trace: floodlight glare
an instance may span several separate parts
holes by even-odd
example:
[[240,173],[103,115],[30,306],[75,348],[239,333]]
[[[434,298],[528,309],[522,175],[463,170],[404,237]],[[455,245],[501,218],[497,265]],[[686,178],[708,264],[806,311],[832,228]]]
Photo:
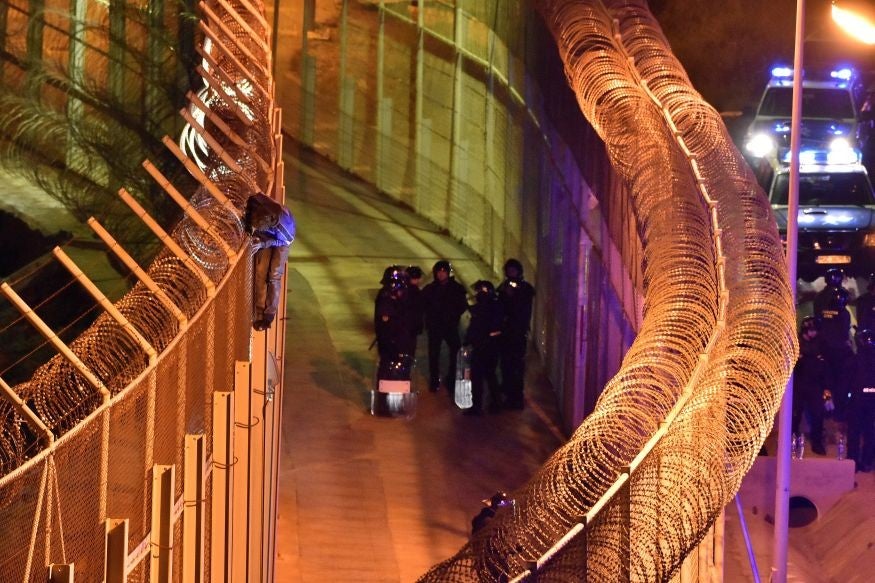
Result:
[[747,151],[754,157],[759,158],[764,157],[772,153],[776,150],[776,144],[774,139],[769,135],[764,133],[760,133],[753,136],[745,145]]
[[859,12],[838,6],[837,2],[834,1],[831,8],[833,20],[851,36],[864,43],[870,45],[875,44],[875,25],[872,20]]

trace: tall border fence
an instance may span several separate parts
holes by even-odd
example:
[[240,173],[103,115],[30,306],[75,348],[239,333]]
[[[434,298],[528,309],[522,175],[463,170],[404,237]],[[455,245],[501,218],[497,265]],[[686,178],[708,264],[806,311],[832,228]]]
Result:
[[288,119],[295,136],[427,217],[476,250],[496,272],[506,256],[520,256],[538,287],[534,337],[561,398],[567,425],[579,428],[486,528],[453,557],[433,567],[421,581],[703,581],[719,579],[721,510],[734,494],[770,428],[796,350],[792,305],[777,231],[767,203],[714,110],[696,94],[643,1],[564,0],[528,2],[344,0],[336,17],[317,19],[305,3],[299,63],[298,105]]
[[602,388],[615,372],[637,331],[641,308],[641,247],[626,187],[609,166],[603,142],[581,116],[555,54],[545,54],[553,42],[529,1],[434,0],[406,1],[343,0],[336,14],[316,18],[305,0],[300,46],[292,50],[290,82],[282,84],[283,103],[289,104],[284,126],[292,135],[411,208],[472,248],[497,274],[508,257],[520,258],[537,291],[532,337],[560,399],[565,426],[569,432],[591,411]]
[[0,380],[0,578],[5,581],[272,581],[285,326],[285,297],[274,328],[256,333],[251,329],[252,261],[240,214],[247,196],[258,190],[284,201],[280,112],[274,105],[270,30],[258,0],[213,0],[200,4],[198,82],[181,114],[188,123],[181,137],[164,139],[165,145],[191,173],[198,188],[183,194],[147,160],[142,164],[166,195],[179,204],[185,216],[168,233],[122,188],[118,195],[164,245],[150,265],[141,267],[94,217],[89,223],[112,254],[133,273],[137,284],[113,305],[60,248],[54,254],[104,309],[93,325],[67,345],[9,285],[2,284],[2,293],[59,352],[26,382],[11,386]]

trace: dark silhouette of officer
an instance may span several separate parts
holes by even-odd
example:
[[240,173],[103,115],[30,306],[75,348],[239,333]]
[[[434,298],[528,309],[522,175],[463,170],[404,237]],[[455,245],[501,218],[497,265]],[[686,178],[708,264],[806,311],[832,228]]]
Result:
[[869,281],[867,287],[867,291],[858,298],[856,304],[856,309],[857,329],[875,331],[875,273],[869,275]]
[[295,220],[288,208],[259,192],[247,198],[243,221],[245,229],[251,236],[252,247],[255,251],[254,266],[254,312],[253,327],[260,331],[270,327],[276,314],[282,289],[281,280],[286,266],[290,245],[294,241],[296,232]]
[[381,282],[382,286],[375,299],[374,326],[380,361],[378,367],[378,379],[409,380],[410,370],[416,343],[416,323],[411,320],[408,291],[408,279],[405,271],[402,267],[396,265],[386,268]]
[[470,308],[471,318],[465,337],[465,345],[472,346],[471,363],[471,384],[473,405],[463,413],[467,415],[482,415],[484,395],[484,384],[488,384],[490,399],[489,411],[498,412],[501,406],[501,396],[496,371],[498,363],[504,313],[492,283],[485,280],[479,280],[473,286],[476,303]]
[[505,280],[498,286],[498,296],[504,310],[504,324],[502,329],[500,357],[504,399],[504,406],[509,409],[522,409],[524,405],[524,391],[525,359],[535,291],[534,287],[524,280],[522,263],[512,258],[507,260],[504,266]]
[[856,462],[856,471],[867,472],[871,471],[875,460],[875,331],[866,329],[857,333],[858,352],[851,362],[847,376],[849,380],[848,391],[851,395],[846,416],[848,424],[848,457]]
[[468,308],[465,288],[455,280],[450,262],[445,260],[438,260],[433,267],[434,280],[422,289],[422,304],[428,339],[429,373],[429,387],[431,391],[438,391],[440,384],[440,359],[442,346],[445,342],[449,349],[449,364],[447,374],[445,378],[448,389],[451,393],[456,373],[457,355],[461,342],[458,329],[460,318]]
[[820,339],[815,316],[808,316],[802,320],[799,337],[800,353],[794,369],[794,387],[792,413],[792,428],[795,433],[802,433],[800,428],[802,415],[806,415],[810,429],[810,438],[813,452],[820,455],[825,455],[823,436],[824,409],[823,392],[828,386],[827,363],[824,354],[823,343]]
[[[829,387],[837,387],[843,380],[843,368],[853,355],[850,338],[850,328],[851,316],[847,306],[850,294],[842,285],[844,275],[840,269],[829,269],[826,276],[827,287],[816,295],[814,302],[814,311],[827,365],[828,383]],[[837,391],[834,395],[837,415],[843,418],[847,397],[846,391]]]

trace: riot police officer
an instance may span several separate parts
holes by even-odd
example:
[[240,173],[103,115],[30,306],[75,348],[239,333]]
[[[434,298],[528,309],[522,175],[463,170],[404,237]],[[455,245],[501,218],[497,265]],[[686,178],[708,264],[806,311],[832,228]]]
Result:
[[428,338],[429,374],[430,391],[438,391],[440,384],[440,358],[442,346],[445,342],[449,349],[449,364],[446,378],[447,386],[451,387],[455,379],[457,355],[461,342],[458,329],[460,318],[468,308],[465,288],[455,280],[450,262],[446,260],[438,260],[433,267],[434,280],[422,290],[422,306]]
[[813,301],[813,309],[816,315],[822,310],[827,309],[833,298],[836,290],[843,289],[844,273],[842,269],[836,268],[829,268],[824,275],[825,288],[817,293]]
[[501,398],[496,372],[498,362],[504,313],[492,283],[485,280],[479,280],[471,287],[475,292],[475,305],[471,306],[471,320],[465,338],[465,345],[472,346],[471,363],[471,382],[473,406],[465,411],[466,415],[481,415],[484,396],[484,383],[489,385],[490,404],[489,409],[492,413],[500,410]]
[[[827,363],[828,385],[832,387],[838,386],[842,381],[842,369],[853,355],[850,339],[850,327],[851,317],[848,309],[849,291],[842,286],[843,274],[840,269],[831,269],[826,273],[827,287],[816,295],[814,302],[814,314],[817,319],[817,327],[823,343],[824,355]],[[836,391],[834,395],[837,415],[843,416],[847,397],[845,391]]]
[[815,317],[809,316],[802,320],[799,336],[800,354],[794,369],[794,387],[792,413],[792,428],[795,433],[801,433],[800,424],[803,412],[805,413],[810,427],[810,436],[813,452],[820,455],[825,455],[823,436],[824,407],[823,392],[828,385],[827,374],[827,365],[822,342],[819,336]]
[[869,281],[867,287],[867,291],[857,299],[856,312],[857,326],[858,330],[866,330],[875,331],[875,273],[869,275]]
[[375,299],[374,326],[380,361],[378,368],[378,378],[389,378],[389,372],[392,367],[402,366],[408,373],[412,362],[416,341],[416,324],[410,320],[410,313],[407,276],[405,270],[397,265],[386,267],[381,281],[382,287]]
[[505,319],[502,329],[500,359],[505,407],[509,409],[522,409],[524,405],[524,392],[525,358],[535,290],[523,277],[523,266],[517,259],[509,258],[504,265],[505,280],[498,286],[498,296],[504,310]]
[[871,471],[875,455],[875,330],[860,330],[857,335],[858,351],[848,372],[850,399],[847,412],[848,430],[848,457],[855,461],[857,471],[866,472]]

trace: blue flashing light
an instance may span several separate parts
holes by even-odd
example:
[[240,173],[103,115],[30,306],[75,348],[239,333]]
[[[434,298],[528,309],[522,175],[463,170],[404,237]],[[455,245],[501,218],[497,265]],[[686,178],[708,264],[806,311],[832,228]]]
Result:
[[850,80],[853,75],[853,69],[845,67],[841,69],[830,71],[830,77],[832,78],[846,81]]
[[793,69],[789,67],[783,66],[777,66],[772,69],[771,73],[772,77],[779,78],[792,78],[793,74]]

